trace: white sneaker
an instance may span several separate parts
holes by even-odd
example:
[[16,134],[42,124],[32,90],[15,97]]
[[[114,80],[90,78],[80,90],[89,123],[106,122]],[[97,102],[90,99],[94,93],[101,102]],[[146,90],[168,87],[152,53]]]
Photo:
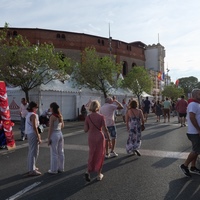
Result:
[[110,157],[117,157],[118,155],[118,154],[114,152],[110,152]]
[[55,171],[48,170],[48,173],[51,174],[57,174],[59,172]]
[[105,157],[106,158],[110,158],[110,154],[106,154]]
[[104,175],[102,174],[100,174],[97,178],[98,181],[101,181],[103,179]]

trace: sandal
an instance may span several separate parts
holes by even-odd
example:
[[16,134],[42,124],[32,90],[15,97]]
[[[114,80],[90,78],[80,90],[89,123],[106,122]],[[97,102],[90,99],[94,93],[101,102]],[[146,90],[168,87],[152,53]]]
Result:
[[90,176],[90,174],[86,172],[85,175],[85,179],[88,183],[89,182],[91,181]]
[[36,170],[30,172],[29,171],[28,176],[37,176],[41,175],[41,172],[40,172]]
[[137,150],[135,150],[135,153],[138,155],[136,156],[141,156],[140,152]]

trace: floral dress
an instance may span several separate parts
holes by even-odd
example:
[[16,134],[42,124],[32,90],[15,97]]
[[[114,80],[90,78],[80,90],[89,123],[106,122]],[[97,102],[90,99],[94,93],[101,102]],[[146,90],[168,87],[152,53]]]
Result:
[[141,121],[140,117],[136,116],[133,116],[129,118],[129,136],[127,140],[126,146],[126,150],[129,154],[140,148],[141,144]]

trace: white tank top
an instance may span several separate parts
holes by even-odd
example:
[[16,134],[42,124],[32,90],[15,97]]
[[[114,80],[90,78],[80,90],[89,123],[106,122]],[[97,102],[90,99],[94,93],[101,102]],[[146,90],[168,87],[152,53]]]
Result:
[[53,130],[61,130],[62,123],[58,121],[60,120],[58,118],[54,121],[54,125]]
[[39,124],[38,115],[33,112],[28,112],[27,116],[26,114],[25,130],[25,134],[30,134],[34,133],[34,128],[33,130],[32,122],[30,120],[31,115],[33,115],[33,113],[36,117],[37,123],[36,125],[38,128]]

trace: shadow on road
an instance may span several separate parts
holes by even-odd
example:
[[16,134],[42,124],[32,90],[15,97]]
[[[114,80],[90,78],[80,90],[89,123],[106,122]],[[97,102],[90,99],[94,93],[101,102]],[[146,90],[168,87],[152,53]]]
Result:
[[199,175],[193,175],[192,178],[186,177],[180,179],[174,180],[169,183],[169,190],[164,199],[165,200],[190,200],[199,200],[200,198],[199,178]]

